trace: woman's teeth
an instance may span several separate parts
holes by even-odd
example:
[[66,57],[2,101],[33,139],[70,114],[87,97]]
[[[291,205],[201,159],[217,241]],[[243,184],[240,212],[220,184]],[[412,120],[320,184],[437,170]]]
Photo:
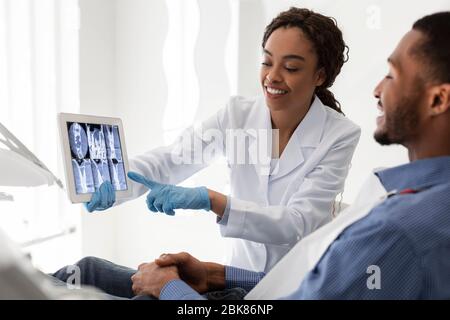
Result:
[[269,92],[271,94],[276,95],[280,95],[285,94],[288,92],[286,91],[277,89],[268,87],[266,87],[267,92]]

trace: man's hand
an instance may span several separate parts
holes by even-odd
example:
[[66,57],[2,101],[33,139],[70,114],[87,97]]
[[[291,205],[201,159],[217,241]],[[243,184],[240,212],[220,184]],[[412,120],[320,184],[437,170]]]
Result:
[[225,287],[225,267],[219,264],[207,262],[202,262],[185,252],[175,254],[164,254],[154,261],[158,266],[163,267],[176,266],[179,277],[195,290],[200,293],[216,290],[223,290]]
[[159,298],[162,288],[170,281],[175,279],[179,279],[179,275],[175,266],[170,266],[162,268],[154,263],[142,263],[138,268],[138,272],[131,277],[133,283],[132,288],[133,292],[137,295],[149,295],[154,297]]

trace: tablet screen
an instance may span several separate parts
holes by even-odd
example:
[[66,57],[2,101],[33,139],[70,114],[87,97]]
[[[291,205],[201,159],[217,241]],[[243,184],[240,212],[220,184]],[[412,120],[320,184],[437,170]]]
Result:
[[110,125],[86,123],[74,122],[67,122],[67,127],[69,135],[69,142],[71,153],[71,160],[75,186],[75,190],[77,194],[85,194],[95,192],[104,181],[110,181],[114,187],[116,191],[123,191],[128,189],[125,171],[119,129],[118,125]]

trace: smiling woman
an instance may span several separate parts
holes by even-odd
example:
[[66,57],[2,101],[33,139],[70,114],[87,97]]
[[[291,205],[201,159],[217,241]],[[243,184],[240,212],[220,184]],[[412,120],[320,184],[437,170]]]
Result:
[[[343,115],[336,101],[327,88],[332,85],[344,62],[345,48],[341,33],[333,19],[306,9],[293,8],[278,15],[268,26],[263,40],[264,62],[261,68],[261,80],[263,95],[253,98],[239,96],[231,97],[225,107],[198,126],[190,128],[170,145],[157,148],[129,160],[129,177],[134,182],[132,199],[147,193],[144,207],[151,211],[174,215],[183,210],[202,210],[215,212],[222,236],[230,238],[231,248],[226,264],[236,267],[257,271],[267,272],[301,239],[332,219],[334,199],[343,189],[352,157],[360,136],[360,128]],[[229,170],[231,194],[224,194],[205,187],[186,188],[176,185],[210,165],[213,159],[221,156],[226,159]],[[108,291],[108,286],[99,280],[95,283],[95,274],[108,274],[117,279],[121,278],[116,265],[96,259],[88,259],[94,282],[85,283]],[[99,199],[114,199],[111,188],[99,188],[93,196]],[[125,274],[128,278],[119,286],[128,298],[130,290],[129,276]],[[93,210],[105,210],[114,203],[97,205],[93,200],[89,207]],[[228,140],[229,132],[239,132],[240,144]],[[244,161],[234,161],[234,154]],[[139,289],[139,294],[153,294]],[[139,279],[142,274],[138,272],[134,279]],[[210,244],[209,250],[218,250]],[[219,136],[220,143],[212,138]]]
[[268,89],[270,95],[270,88],[276,88],[276,86],[268,86],[280,76],[277,72],[284,72],[285,81],[287,86],[291,85],[296,97],[291,99],[298,104],[309,106],[310,101],[301,101],[315,93],[324,104],[342,113],[339,103],[328,89],[332,86],[344,63],[348,58],[345,51],[347,47],[343,39],[342,34],[333,19],[314,13],[308,9],[292,8],[274,19],[267,27],[264,35],[262,44],[264,55],[263,67],[261,71],[262,84]]
[[293,8],[277,16],[267,27],[262,41],[263,53],[263,60],[260,76],[266,99],[267,106],[271,109],[272,123],[274,128],[280,129],[280,135],[279,152],[282,153],[295,129],[308,112],[315,95],[327,106],[341,113],[340,104],[329,90],[347,58],[345,52],[346,46],[341,33],[334,20],[306,9]]
[[[343,189],[352,156],[360,136],[360,129],[343,115],[337,102],[327,88],[332,85],[344,62],[346,47],[339,29],[333,19],[306,9],[292,8],[277,16],[267,27],[263,40],[264,60],[261,70],[261,81],[265,97],[248,98],[244,97],[232,97],[224,108],[198,126],[189,129],[169,146],[157,148],[130,160],[130,176],[135,181],[132,198],[137,198],[147,192],[146,207],[151,211],[174,215],[180,209],[213,211],[217,216],[222,236],[232,238],[231,252],[227,263],[237,267],[267,272],[302,238],[332,219],[332,206],[336,197]],[[175,186],[210,164],[213,159],[219,156],[225,157],[230,171],[231,193],[226,195],[204,187],[186,188]],[[225,139],[229,133],[237,131],[243,132],[245,136],[239,136],[246,142],[236,149],[236,144]],[[236,154],[246,161],[237,163],[228,157]],[[221,134],[220,144],[210,137]],[[100,188],[96,193],[108,192],[106,188]],[[97,198],[112,198],[104,195]]]

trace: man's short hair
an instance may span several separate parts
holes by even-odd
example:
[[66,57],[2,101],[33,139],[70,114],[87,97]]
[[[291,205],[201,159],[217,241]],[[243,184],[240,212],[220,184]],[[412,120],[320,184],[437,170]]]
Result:
[[413,25],[413,29],[421,32],[426,38],[412,50],[412,54],[419,57],[419,59],[425,64],[425,73],[426,79],[432,82],[443,83],[450,83],[450,11],[428,15],[416,21]]

